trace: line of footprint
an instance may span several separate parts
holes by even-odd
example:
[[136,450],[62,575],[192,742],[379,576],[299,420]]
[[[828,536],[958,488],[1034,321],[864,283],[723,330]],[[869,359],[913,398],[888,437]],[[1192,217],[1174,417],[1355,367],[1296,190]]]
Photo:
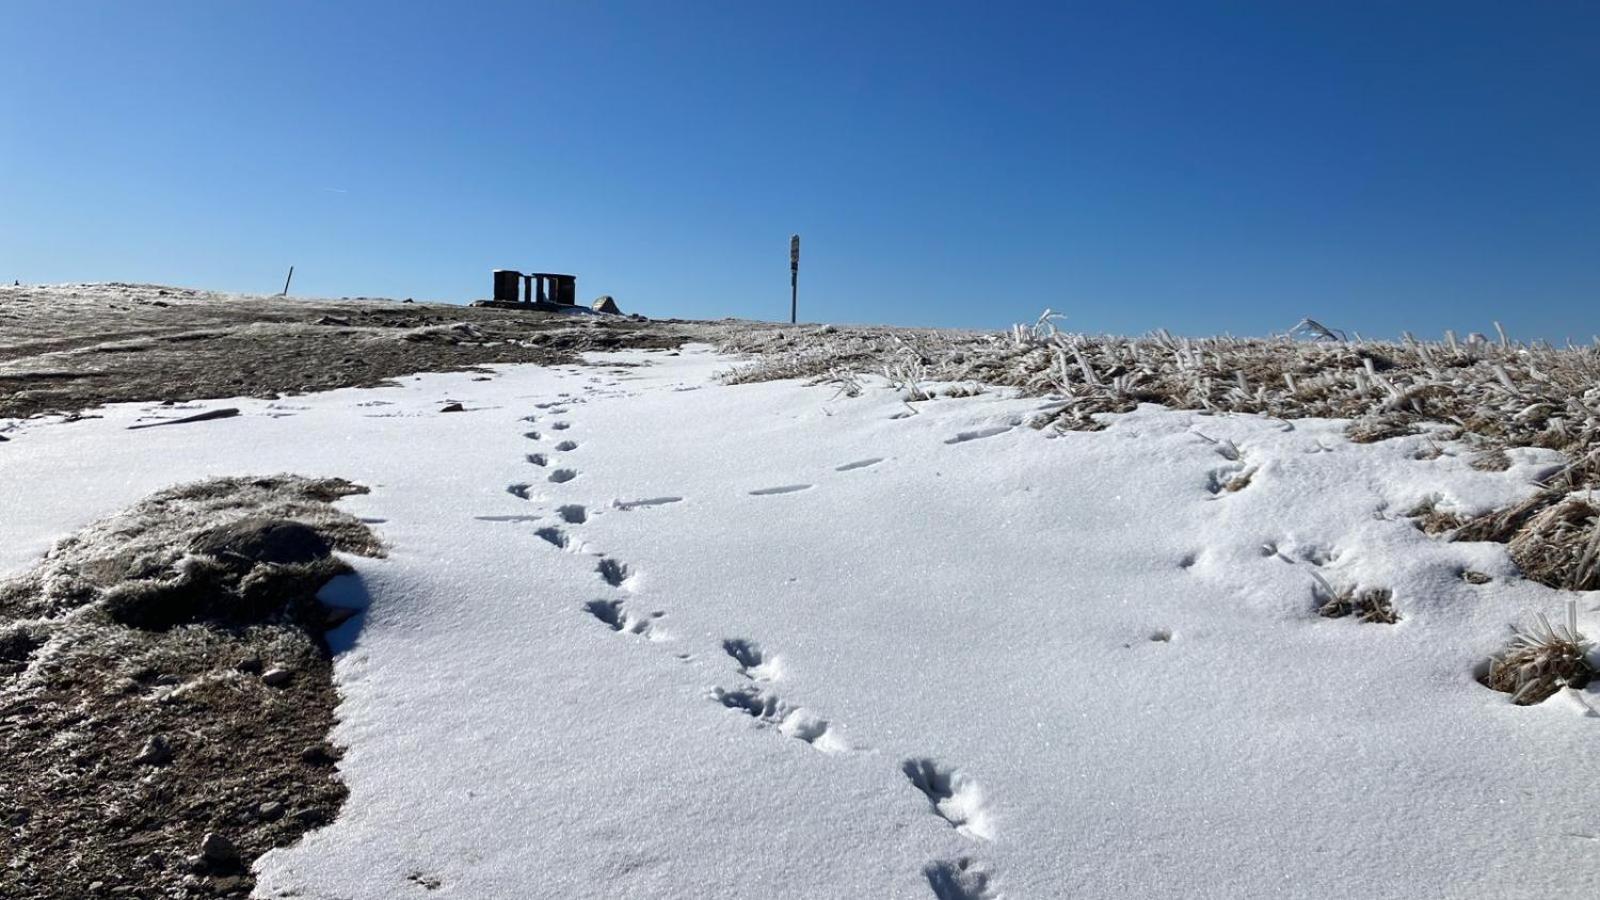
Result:
[[[836,754],[868,749],[851,742],[835,724],[808,709],[785,701],[772,686],[783,674],[782,658],[768,653],[758,642],[744,638],[727,638],[720,647],[744,681],[733,687],[712,687],[707,697],[728,709],[751,718],[757,726],[800,741],[823,753]],[[994,841],[994,821],[980,785],[964,771],[943,765],[930,757],[904,759],[900,768],[909,783],[926,798],[931,812],[969,840]],[[990,870],[971,856],[934,861],[924,867],[923,873],[936,900],[998,900]],[[657,622],[666,615],[660,609],[642,615],[631,609],[625,596],[587,600],[581,609],[613,632],[658,640]],[[528,452],[526,462],[548,472],[544,478],[550,484],[566,484],[579,477],[576,469],[559,465],[560,456],[578,449],[578,442],[565,438],[552,445],[553,452]],[[624,562],[601,554],[596,565],[596,575],[608,588],[625,592],[634,574]],[[553,525],[537,529],[536,535],[559,549],[578,549],[569,530]],[[556,515],[567,527],[587,523],[588,511],[582,504],[568,503],[556,506]],[[612,502],[619,511],[678,503],[683,497],[665,496]],[[959,434],[944,443],[956,444],[999,435],[1016,426],[1004,426]],[[789,484],[748,491],[754,497],[809,491],[814,484]],[[544,415],[559,416],[569,412],[570,398],[536,404]],[[872,457],[841,464],[834,471],[847,472],[877,466],[885,458]],[[507,492],[526,500],[533,499],[533,483],[509,484]],[[558,418],[546,426],[552,432],[565,432],[572,426]],[[531,441],[544,441],[545,433],[534,428],[523,435]],[[533,520],[539,516],[499,516],[496,520]],[[537,414],[523,417],[530,424],[540,420]]]

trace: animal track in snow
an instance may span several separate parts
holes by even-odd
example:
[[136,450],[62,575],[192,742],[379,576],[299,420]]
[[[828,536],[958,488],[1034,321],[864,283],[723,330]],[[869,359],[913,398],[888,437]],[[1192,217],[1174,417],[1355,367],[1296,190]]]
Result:
[[811,484],[792,484],[752,490],[748,493],[753,496],[764,496],[794,493],[810,489],[815,486]]
[[541,453],[526,454],[526,461],[533,465],[543,467],[548,465],[548,459],[546,455]]
[[965,836],[992,841],[994,833],[990,815],[981,789],[978,784],[959,770],[946,768],[929,758],[906,759],[901,769],[914,786],[926,796],[934,812]]
[[947,444],[955,444],[992,437],[1014,430],[1015,425],[1005,425],[1003,426],[993,426],[961,432],[943,442]]
[[627,610],[624,600],[593,600],[585,604],[585,610],[614,631],[644,636],[649,634],[652,628],[651,618],[660,618],[659,612],[650,618],[637,617]]
[[963,857],[953,861],[940,861],[931,863],[923,869],[936,900],[994,900],[998,896],[990,890],[991,876],[984,868],[969,858]]
[[602,557],[599,562],[596,570],[606,584],[612,587],[622,587],[631,575],[629,569],[625,564],[608,557]]
[[777,656],[768,657],[758,643],[743,639],[726,639],[722,645],[725,653],[738,664],[740,674],[755,681],[767,681],[776,680],[781,674],[780,662]]
[[883,462],[883,458],[870,458],[848,463],[835,467],[835,471],[841,472],[867,468]]
[[558,421],[551,423],[550,428],[554,430],[561,431],[571,428],[570,423],[563,421]]
[[822,752],[834,753],[851,749],[850,745],[836,734],[828,721],[814,716],[803,709],[791,708],[772,693],[753,686],[730,690],[714,687],[711,697],[724,706],[749,716],[764,726],[773,726],[782,734],[802,741]]
[[624,511],[642,508],[666,505],[680,502],[685,498],[677,496],[665,496],[661,497],[649,498],[627,501],[615,498],[612,502],[613,508]]
[[514,496],[524,500],[530,500],[530,495],[531,485],[527,483],[514,483],[507,486],[506,491]]
[[568,452],[577,449],[578,445],[577,442],[569,440],[564,440],[555,445],[555,450],[564,452]]
[[553,483],[564,483],[572,481],[579,474],[576,470],[561,468],[551,472],[547,480]]
[[548,526],[537,530],[535,534],[542,539],[561,549],[567,549],[569,545],[568,535],[561,529],[554,526]]
[[587,514],[584,506],[577,504],[569,504],[558,507],[557,514],[566,524],[584,524],[587,520]]

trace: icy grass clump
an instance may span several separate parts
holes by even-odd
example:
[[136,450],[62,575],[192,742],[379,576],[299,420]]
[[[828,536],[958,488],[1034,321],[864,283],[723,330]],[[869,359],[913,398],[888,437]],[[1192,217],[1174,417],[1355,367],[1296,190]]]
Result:
[[1416,432],[1422,424],[1440,424],[1483,445],[1485,465],[1500,459],[1494,451],[1506,446],[1541,446],[1580,455],[1600,445],[1600,344],[1563,348],[1473,337],[1461,342],[1449,331],[1442,342],[1341,340],[1333,329],[1310,329],[1321,340],[1301,341],[1287,335],[1265,338],[1181,338],[1162,331],[1135,338],[1068,333],[1057,328],[1058,316],[1048,311],[1038,322],[1000,333],[869,327],[778,328],[756,325],[734,328],[721,340],[719,350],[748,355],[752,360],[721,375],[730,384],[808,377],[850,386],[857,372],[882,372],[913,401],[932,397],[920,387],[925,382],[971,382],[1017,388],[1028,394],[1060,396],[1065,403],[1049,424],[1072,429],[1094,429],[1094,414],[1126,411],[1143,402],[1220,412],[1249,412],[1289,418],[1320,417],[1351,419],[1351,439],[1373,441]]
[[1519,705],[1530,705],[1543,702],[1564,687],[1583,688],[1596,673],[1591,655],[1596,651],[1596,644],[1578,630],[1576,600],[1567,601],[1567,622],[1554,626],[1542,613],[1537,615],[1534,624],[1524,629],[1515,629],[1507,648],[1491,660],[1483,683],[1492,689],[1511,694],[1511,701]]

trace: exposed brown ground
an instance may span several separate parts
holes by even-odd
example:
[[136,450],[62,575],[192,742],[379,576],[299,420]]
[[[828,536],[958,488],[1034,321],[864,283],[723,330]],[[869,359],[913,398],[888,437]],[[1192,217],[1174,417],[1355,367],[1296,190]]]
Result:
[[306,301],[266,296],[229,295],[160,286],[111,284],[50,288],[0,285],[0,418],[76,411],[110,402],[203,399],[237,396],[273,398],[280,394],[369,386],[415,372],[460,370],[493,363],[568,364],[583,351],[678,346],[689,333],[681,324],[646,322],[620,316],[579,315],[370,300]]
[[[247,896],[253,884],[249,862],[334,818],[348,792],[335,771],[340,752],[328,743],[337,699],[325,629],[350,613],[326,609],[313,598],[319,587],[348,568],[328,551],[382,554],[365,525],[328,505],[340,496],[364,490],[343,481],[277,477],[216,480],[166,490],[65,540],[33,569],[0,582],[0,837],[0,896],[23,898]],[[206,858],[201,850],[209,833],[213,847],[233,850]]]

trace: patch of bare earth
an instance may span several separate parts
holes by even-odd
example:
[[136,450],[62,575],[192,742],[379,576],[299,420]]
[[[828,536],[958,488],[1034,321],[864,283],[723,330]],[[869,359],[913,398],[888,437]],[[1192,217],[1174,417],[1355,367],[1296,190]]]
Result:
[[256,857],[334,819],[347,793],[336,768],[341,752],[328,742],[337,700],[326,634],[354,612],[327,608],[314,596],[327,581],[350,570],[332,551],[381,556],[381,547],[365,525],[331,505],[337,498],[366,490],[341,480],[283,476],[217,479],[169,489],[62,540],[32,569],[0,583],[0,859],[0,896],[38,898],[247,896],[254,885],[249,866]]
[[499,363],[577,363],[582,352],[636,348],[677,348],[690,331],[674,323],[654,323],[617,315],[588,315],[371,300],[318,301],[225,294],[151,285],[91,284],[60,287],[0,286],[0,418],[74,412],[111,402],[203,399],[242,396],[273,398],[281,394],[378,385],[412,373],[461,370]]

